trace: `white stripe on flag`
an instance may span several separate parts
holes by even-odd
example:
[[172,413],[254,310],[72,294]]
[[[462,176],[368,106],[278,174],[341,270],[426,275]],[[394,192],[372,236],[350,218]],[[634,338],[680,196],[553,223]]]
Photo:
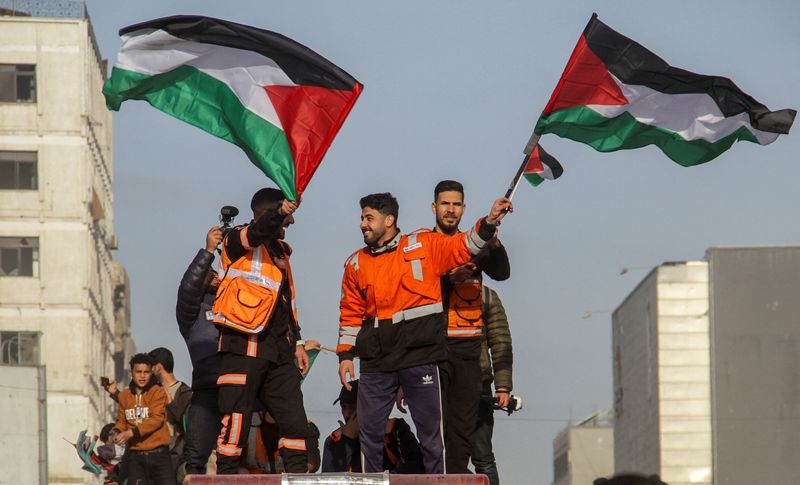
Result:
[[115,66],[122,69],[150,75],[162,74],[184,65],[189,65],[229,86],[246,108],[279,128],[283,129],[278,116],[266,92],[263,87],[272,85],[289,86],[296,85],[272,59],[252,51],[210,44],[200,43],[181,39],[161,30],[157,30],[143,34],[141,30],[134,36],[125,36]]
[[627,112],[641,123],[674,132],[687,140],[704,140],[713,143],[729,135],[743,126],[753,133],[760,144],[765,145],[777,140],[778,134],[765,132],[755,129],[751,126],[747,112],[730,117],[725,117],[711,97],[703,93],[681,94],[665,94],[647,87],[638,85],[627,85],[612,75],[613,79],[620,87],[629,104],[621,106],[589,105],[587,107],[607,118],[612,118]]

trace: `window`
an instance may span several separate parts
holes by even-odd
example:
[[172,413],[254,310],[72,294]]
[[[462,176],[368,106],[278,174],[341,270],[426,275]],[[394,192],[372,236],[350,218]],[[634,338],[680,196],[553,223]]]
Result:
[[34,332],[24,332],[4,331],[0,333],[0,364],[5,365],[39,365],[39,334]]
[[0,64],[0,102],[36,102],[36,84],[35,65],[17,64]]
[[0,189],[34,190],[38,189],[37,162],[37,152],[7,151],[0,151]]
[[0,276],[29,276],[38,277],[39,261],[39,243],[38,238],[0,237]]
[[559,481],[563,477],[567,475],[569,471],[569,464],[568,451],[564,449],[554,460],[554,481]]

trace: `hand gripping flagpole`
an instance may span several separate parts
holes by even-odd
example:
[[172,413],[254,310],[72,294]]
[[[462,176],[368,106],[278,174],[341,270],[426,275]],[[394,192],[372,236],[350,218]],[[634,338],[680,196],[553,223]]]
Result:
[[516,174],[508,188],[505,195],[505,198],[512,199],[514,194],[523,174],[526,165],[530,157],[538,143],[541,136],[534,131],[524,149],[525,156]]

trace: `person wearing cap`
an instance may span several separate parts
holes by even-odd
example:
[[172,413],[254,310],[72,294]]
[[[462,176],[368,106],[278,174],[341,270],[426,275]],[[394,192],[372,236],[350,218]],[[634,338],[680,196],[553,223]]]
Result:
[[217,441],[217,474],[236,474],[249,433],[253,407],[259,400],[275,419],[280,430],[279,449],[286,471],[292,473],[306,473],[308,458],[306,443],[308,428],[300,386],[301,375],[308,371],[309,361],[300,333],[295,304],[295,292],[290,263],[291,247],[283,241],[286,228],[294,222],[293,214],[300,203],[289,201],[278,189],[264,188],[255,193],[252,199],[253,221],[249,224],[232,228],[223,239],[220,274],[221,280],[210,316],[219,329],[220,374],[217,380],[220,411],[223,415],[221,432]]
[[[359,436],[359,427],[357,415],[357,402],[358,380],[349,382],[351,389],[342,386],[339,396],[333,404],[339,403],[344,421],[339,421],[340,427],[329,435],[325,440],[322,464],[322,472],[362,472],[361,451]],[[390,418],[388,423],[384,439],[383,456],[383,469],[393,473],[409,474],[424,473],[424,467],[419,443],[407,423],[401,418]]]

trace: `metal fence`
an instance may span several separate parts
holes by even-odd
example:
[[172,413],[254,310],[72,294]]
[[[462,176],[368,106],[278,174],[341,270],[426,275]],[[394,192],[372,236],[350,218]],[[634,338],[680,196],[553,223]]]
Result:
[[0,15],[41,17],[64,18],[76,18],[81,19],[86,17],[86,12],[85,5],[83,0],[0,0]]

